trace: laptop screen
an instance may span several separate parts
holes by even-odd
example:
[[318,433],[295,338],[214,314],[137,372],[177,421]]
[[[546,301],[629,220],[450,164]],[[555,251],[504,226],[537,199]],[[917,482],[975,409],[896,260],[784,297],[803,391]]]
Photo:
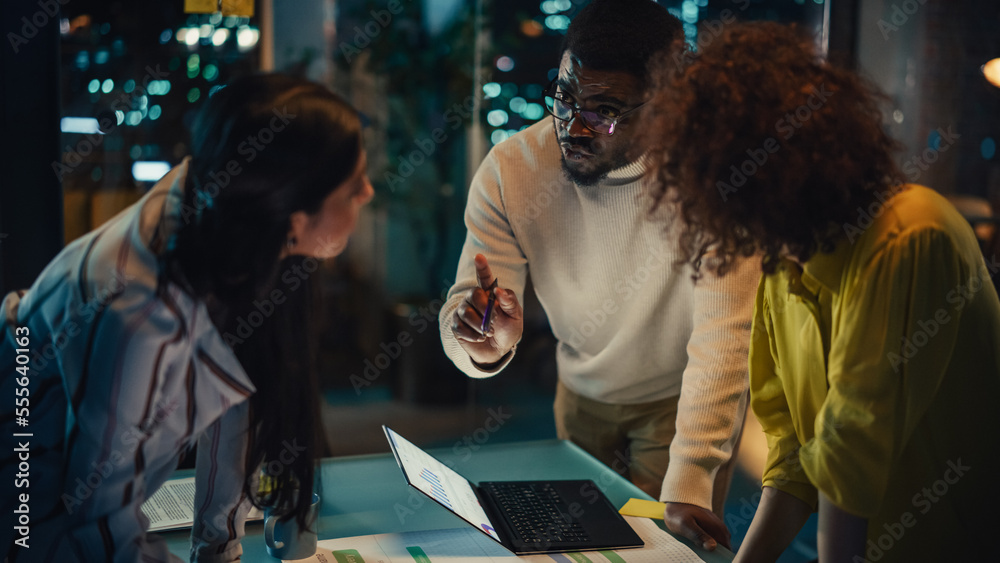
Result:
[[383,426],[388,437],[394,453],[408,483],[417,488],[451,511],[500,542],[499,536],[482,507],[469,481],[392,430]]

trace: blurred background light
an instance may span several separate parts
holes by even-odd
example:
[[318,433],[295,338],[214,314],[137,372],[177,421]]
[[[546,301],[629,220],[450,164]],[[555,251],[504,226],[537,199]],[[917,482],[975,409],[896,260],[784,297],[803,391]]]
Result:
[[541,36],[544,32],[544,28],[541,23],[533,19],[526,19],[521,22],[521,32],[528,37],[536,38]]
[[996,152],[996,144],[994,140],[990,137],[985,137],[981,143],[981,154],[984,159],[989,160],[995,156]]
[[536,120],[541,119],[544,115],[545,111],[542,105],[537,103],[528,103],[521,114],[524,119],[531,120]]
[[259,35],[259,31],[255,29],[245,26],[240,28],[237,34],[237,41],[240,48],[245,49],[251,48],[258,43]]
[[569,17],[562,15],[550,15],[545,18],[545,26],[552,30],[561,31],[565,31],[568,27],[570,21]]
[[683,26],[685,37],[688,43],[692,45],[696,42],[697,38],[697,27],[693,23],[689,23],[685,22]]
[[229,30],[225,28],[220,28],[215,30],[212,36],[212,41],[213,45],[217,46],[221,46],[225,43],[229,36]]
[[198,54],[193,54],[188,58],[187,63],[187,74],[188,78],[193,78],[197,77],[200,73],[200,58]]
[[483,85],[483,91],[486,99],[494,98],[500,95],[501,91],[501,87],[499,83],[494,82],[490,82]]
[[1000,88],[1000,58],[996,58],[983,65],[982,69],[981,69],[986,79],[993,85]]
[[64,133],[71,133],[92,134],[94,133],[101,134],[97,118],[79,117],[63,117],[60,121],[60,130]]
[[506,111],[499,109],[490,111],[487,115],[487,122],[494,127],[498,127],[507,123],[508,119],[508,114]]
[[941,142],[941,137],[940,133],[936,129],[928,134],[927,145],[929,149],[935,150],[939,150]]
[[497,69],[503,72],[507,72],[512,71],[515,65],[514,61],[511,57],[507,56],[502,56],[497,59],[496,64]]
[[698,22],[698,7],[693,0],[684,0],[681,7],[681,18],[684,22],[692,24]]
[[147,95],[164,95],[170,92],[171,86],[170,82],[166,80],[152,80],[147,87]]
[[134,180],[142,182],[155,182],[162,178],[170,169],[170,163],[161,161],[135,161],[132,166],[132,173]]

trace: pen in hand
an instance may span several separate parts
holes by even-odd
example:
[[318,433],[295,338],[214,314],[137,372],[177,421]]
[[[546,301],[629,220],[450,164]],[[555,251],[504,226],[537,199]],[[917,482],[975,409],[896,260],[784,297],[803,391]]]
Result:
[[483,315],[481,327],[481,333],[485,335],[490,326],[492,314],[494,309],[497,297],[496,296],[496,290],[498,286],[498,278],[493,280],[493,282],[487,289],[489,290],[489,294],[486,306]]

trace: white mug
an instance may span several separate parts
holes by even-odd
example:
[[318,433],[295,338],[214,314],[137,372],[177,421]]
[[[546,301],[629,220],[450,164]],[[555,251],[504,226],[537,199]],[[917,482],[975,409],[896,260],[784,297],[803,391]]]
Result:
[[317,519],[320,502],[320,496],[314,492],[306,521],[308,529],[302,530],[294,517],[288,520],[281,521],[281,515],[274,513],[270,507],[265,510],[265,523],[264,534],[268,554],[275,558],[292,560],[309,558],[316,553],[318,537],[317,530]]

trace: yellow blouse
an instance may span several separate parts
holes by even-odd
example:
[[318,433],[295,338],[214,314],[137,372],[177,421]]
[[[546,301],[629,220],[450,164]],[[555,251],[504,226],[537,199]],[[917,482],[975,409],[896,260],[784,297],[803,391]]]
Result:
[[890,198],[859,210],[858,222],[844,227],[844,235],[832,253],[818,253],[802,267],[786,260],[775,274],[763,277],[758,289],[750,354],[751,405],[767,436],[769,453],[762,483],[793,495],[816,507],[818,488],[842,510],[869,519],[868,561],[959,561],[955,556],[1000,532],[1000,404],[1000,303],[990,277],[1000,269],[996,256],[985,262],[970,226],[944,198],[926,187],[911,185],[898,187]]

